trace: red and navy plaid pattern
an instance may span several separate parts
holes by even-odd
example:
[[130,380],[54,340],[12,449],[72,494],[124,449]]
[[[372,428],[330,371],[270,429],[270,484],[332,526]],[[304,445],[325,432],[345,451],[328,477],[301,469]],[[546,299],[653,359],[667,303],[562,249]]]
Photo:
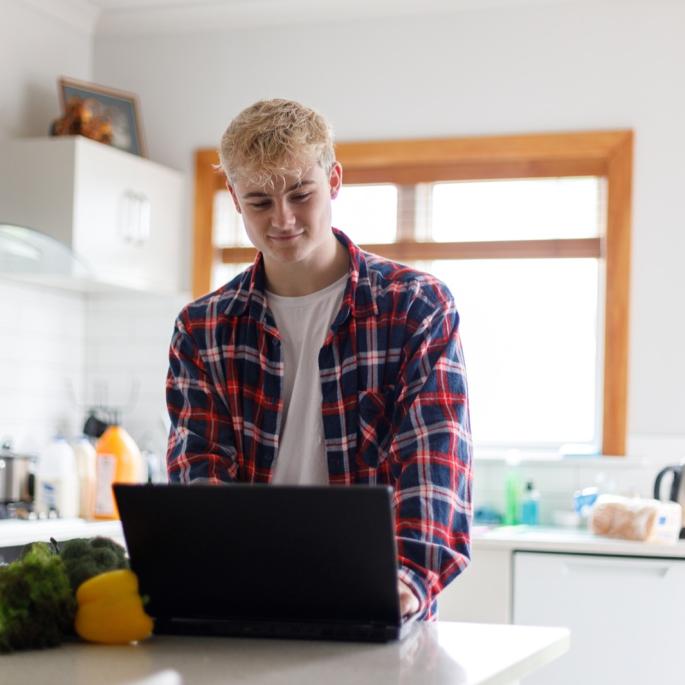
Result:
[[[470,556],[471,484],[471,442],[465,370],[458,328],[459,317],[448,289],[436,278],[360,250],[342,232],[333,230],[350,255],[350,273],[342,303],[319,355],[325,447],[331,484],[389,484],[393,487],[400,578],[410,585],[421,601],[421,619],[435,618],[435,597],[444,586],[466,567]],[[283,404],[281,393],[283,374],[280,336],[266,302],[264,268],[260,253],[252,266],[220,289],[186,306],[177,319],[170,347],[170,365],[166,387],[171,426],[167,457],[170,482],[187,482],[203,477],[214,481],[270,482],[278,447]]]

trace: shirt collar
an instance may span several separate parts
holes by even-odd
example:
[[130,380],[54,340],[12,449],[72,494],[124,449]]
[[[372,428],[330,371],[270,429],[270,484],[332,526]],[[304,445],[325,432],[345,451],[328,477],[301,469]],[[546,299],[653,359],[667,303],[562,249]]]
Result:
[[[360,318],[378,314],[378,308],[373,295],[365,254],[348,236],[338,229],[332,228],[335,238],[349,251],[350,265],[347,282],[340,311],[334,324],[339,324],[346,319],[348,314]],[[259,322],[264,322],[267,310],[266,284],[262,252],[258,252],[255,261],[241,276],[233,292],[233,296],[224,312],[226,316],[233,317],[242,316],[247,310],[252,318]]]

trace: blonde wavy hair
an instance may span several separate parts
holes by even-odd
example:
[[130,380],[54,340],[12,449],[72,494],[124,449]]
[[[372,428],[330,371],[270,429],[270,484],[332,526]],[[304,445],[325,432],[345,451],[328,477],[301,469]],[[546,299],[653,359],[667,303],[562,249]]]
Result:
[[270,99],[259,101],[240,112],[230,123],[222,137],[219,151],[220,165],[230,183],[240,179],[259,185],[273,185],[275,179],[284,180],[286,175],[294,175],[300,178],[312,163],[318,163],[328,174],[335,160],[332,128],[321,114],[297,102],[284,99]]

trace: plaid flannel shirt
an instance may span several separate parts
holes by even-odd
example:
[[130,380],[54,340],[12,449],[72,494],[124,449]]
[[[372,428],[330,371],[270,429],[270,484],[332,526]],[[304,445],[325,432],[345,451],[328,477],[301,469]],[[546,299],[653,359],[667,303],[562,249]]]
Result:
[[[412,588],[420,603],[420,619],[434,619],[437,613],[435,598],[441,589],[467,566],[470,556],[471,484],[471,444],[465,371],[454,302],[447,288],[436,278],[360,250],[341,232],[333,228],[336,237],[350,252],[350,272],[342,304],[319,354],[325,450],[330,484],[388,484],[393,486],[399,577]],[[186,306],[178,316],[171,342],[166,395],[171,422],[167,457],[169,480],[186,483],[200,477],[214,481],[270,482],[278,450],[283,401],[281,394],[283,371],[280,336],[267,305],[263,261],[260,253],[253,265],[218,290]]]

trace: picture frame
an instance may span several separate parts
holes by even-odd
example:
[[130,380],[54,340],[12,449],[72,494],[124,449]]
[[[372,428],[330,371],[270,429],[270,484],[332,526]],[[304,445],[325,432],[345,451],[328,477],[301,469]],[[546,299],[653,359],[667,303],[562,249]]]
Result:
[[112,146],[130,153],[143,157],[147,156],[145,144],[142,132],[142,125],[137,98],[134,94],[95,84],[64,77],[59,77],[59,84],[60,101],[62,112],[66,113],[67,104],[74,99],[95,101],[100,116],[108,117],[112,126]]

